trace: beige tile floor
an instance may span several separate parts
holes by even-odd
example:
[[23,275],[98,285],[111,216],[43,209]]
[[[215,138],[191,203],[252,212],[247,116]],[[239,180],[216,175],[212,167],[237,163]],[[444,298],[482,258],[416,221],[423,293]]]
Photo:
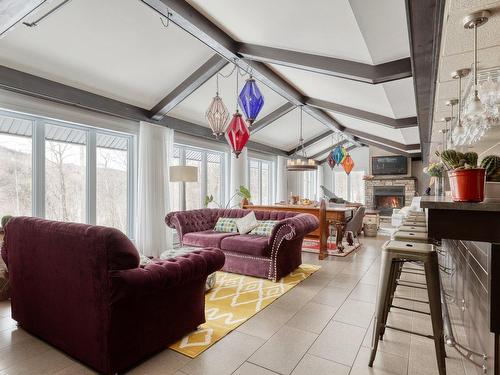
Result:
[[[357,375],[364,374],[387,375],[424,375],[437,374],[432,341],[413,335],[389,330],[380,346],[373,369],[367,366],[369,356],[372,322],[378,278],[380,248],[387,237],[362,239],[363,247],[353,254],[345,258],[331,257],[324,261],[318,261],[316,255],[304,253],[304,262],[319,264],[323,267],[309,278],[276,301],[194,360],[170,350],[165,350],[132,370],[130,374],[199,375],[222,375],[226,374],[249,375],[274,375],[278,374],[307,375]],[[50,346],[19,329],[10,318],[10,302],[0,302],[0,375],[31,374],[92,374],[93,372]],[[402,310],[393,310],[389,318],[391,324],[430,333],[430,323],[427,316]],[[466,375],[466,365],[453,349],[447,348],[448,355],[447,362],[448,375]],[[415,289],[399,287],[398,295],[416,297]],[[401,300],[400,304],[410,307],[414,307],[412,302]]]

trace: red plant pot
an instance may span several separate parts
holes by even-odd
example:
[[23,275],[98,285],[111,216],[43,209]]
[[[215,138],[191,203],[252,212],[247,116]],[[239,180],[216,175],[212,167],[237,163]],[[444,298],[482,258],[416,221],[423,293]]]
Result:
[[448,173],[453,201],[464,202],[480,202],[484,200],[485,173],[485,169],[475,168],[477,169],[459,169],[448,171]]

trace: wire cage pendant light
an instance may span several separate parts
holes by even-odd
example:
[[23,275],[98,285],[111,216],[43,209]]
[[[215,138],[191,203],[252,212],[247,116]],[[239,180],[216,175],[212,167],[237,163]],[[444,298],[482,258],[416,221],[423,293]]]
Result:
[[227,124],[229,119],[229,113],[227,108],[219,95],[218,73],[217,72],[216,83],[216,88],[217,86],[216,94],[207,110],[205,115],[213,134],[217,139],[224,134],[227,128]]
[[303,125],[302,116],[302,107],[300,107],[300,133],[298,145],[290,159],[287,160],[287,165],[286,167],[288,171],[306,171],[317,170],[318,166],[317,162],[313,159],[308,158],[305,150],[303,137],[302,134]]

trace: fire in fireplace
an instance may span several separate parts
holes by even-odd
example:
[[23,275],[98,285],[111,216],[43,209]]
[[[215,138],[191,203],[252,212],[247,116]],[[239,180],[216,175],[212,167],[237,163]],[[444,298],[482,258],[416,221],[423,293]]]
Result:
[[373,196],[375,209],[379,210],[381,216],[388,216],[392,215],[393,209],[398,208],[402,208],[405,203],[405,186],[381,186],[379,187],[374,187],[374,194]]

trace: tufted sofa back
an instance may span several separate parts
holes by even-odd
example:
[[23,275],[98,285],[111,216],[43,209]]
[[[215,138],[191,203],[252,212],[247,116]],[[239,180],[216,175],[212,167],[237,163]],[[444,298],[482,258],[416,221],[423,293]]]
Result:
[[[205,208],[203,209],[184,211],[177,211],[169,213],[165,219],[166,225],[175,230],[176,228],[181,240],[184,234],[192,232],[198,232],[213,229],[219,217],[230,218],[240,218],[245,216],[252,210],[244,209],[213,209]],[[253,210],[257,220],[282,220],[293,217],[300,213],[282,211],[263,211]]]

